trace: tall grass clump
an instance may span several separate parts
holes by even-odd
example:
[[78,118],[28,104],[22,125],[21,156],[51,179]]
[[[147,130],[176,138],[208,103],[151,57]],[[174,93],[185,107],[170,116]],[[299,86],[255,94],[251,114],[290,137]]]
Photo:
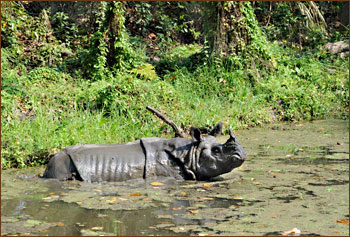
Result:
[[[190,68],[178,65],[160,77],[150,79],[141,73],[125,72],[96,81],[91,81],[73,77],[55,67],[38,67],[28,72],[12,66],[6,59],[11,56],[2,57],[2,164],[2,168],[17,167],[25,167],[45,164],[50,156],[66,146],[84,143],[122,143],[149,136],[171,136],[171,130],[144,108],[151,105],[167,114],[174,122],[186,129],[190,126],[209,127],[220,121],[234,129],[251,126],[255,126],[275,121],[295,121],[326,118],[330,116],[347,118],[348,104],[348,65],[345,60],[321,51],[315,54],[297,54],[282,48],[276,44],[273,48],[277,65],[273,69],[257,70],[255,75],[245,68],[225,67],[213,64]],[[8,53],[3,49],[3,56]]]
[[[120,143],[141,138],[143,136],[149,136],[160,135],[166,131],[152,115],[146,112],[145,107],[149,105],[164,111],[172,106],[176,93],[172,86],[160,80],[148,80],[140,78],[133,74],[127,74],[109,78],[100,81],[92,82],[81,79],[74,79],[65,73],[53,68],[41,67],[31,71],[24,76],[17,75],[17,90],[11,93],[5,89],[2,93],[2,153],[2,168],[17,167],[24,167],[43,164],[47,162],[50,155],[67,146],[82,143]],[[6,88],[6,84],[2,85]]]

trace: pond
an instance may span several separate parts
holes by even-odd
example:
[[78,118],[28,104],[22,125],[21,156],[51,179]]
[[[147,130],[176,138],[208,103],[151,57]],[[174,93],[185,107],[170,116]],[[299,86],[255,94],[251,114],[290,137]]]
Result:
[[[1,235],[47,235],[51,236],[114,235],[227,235],[337,235],[349,236],[349,120],[323,120],[290,124],[274,124],[264,128],[252,128],[235,132],[240,142],[247,152],[247,160],[241,167],[210,182],[199,182],[189,181],[181,182],[166,178],[155,180],[134,180],[126,182],[100,183],[91,183],[75,181],[62,182],[38,178],[38,174],[43,174],[44,167],[17,170],[13,169],[1,171]],[[222,141],[228,138],[222,136]]]

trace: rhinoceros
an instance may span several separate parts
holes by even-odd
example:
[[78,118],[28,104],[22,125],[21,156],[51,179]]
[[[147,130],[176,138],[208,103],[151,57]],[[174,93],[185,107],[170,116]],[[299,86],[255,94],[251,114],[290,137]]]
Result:
[[70,146],[55,155],[50,159],[42,178],[55,178],[61,180],[67,180],[74,179],[91,182],[116,181],[123,181],[131,179],[141,178],[145,179],[150,177],[161,176],[169,176],[179,180],[206,180],[231,171],[235,168],[241,166],[246,158],[246,153],[242,146],[238,142],[231,129],[229,131],[230,137],[224,144],[220,144],[216,138],[221,132],[222,125],[219,124],[205,137],[198,128],[191,128],[191,134],[192,138],[142,138],[136,141],[123,144],[99,145],[91,144]]

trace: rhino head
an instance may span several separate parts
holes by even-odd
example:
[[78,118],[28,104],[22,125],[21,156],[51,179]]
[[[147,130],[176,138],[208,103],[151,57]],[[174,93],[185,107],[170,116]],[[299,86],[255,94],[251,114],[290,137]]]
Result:
[[229,131],[230,138],[223,144],[219,143],[219,142],[216,138],[217,135],[221,134],[222,130],[222,123],[218,123],[214,129],[210,132],[208,136],[202,136],[200,130],[197,128],[191,128],[191,135],[194,140],[198,142],[198,144],[194,160],[195,160],[192,164],[192,168],[196,176],[196,180],[205,180],[231,171],[235,168],[241,166],[246,158],[246,153],[242,146],[238,142],[231,129]]

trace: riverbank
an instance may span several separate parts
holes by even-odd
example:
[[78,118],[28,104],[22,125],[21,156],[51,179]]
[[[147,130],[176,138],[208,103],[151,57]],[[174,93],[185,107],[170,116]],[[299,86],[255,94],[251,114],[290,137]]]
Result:
[[51,155],[67,146],[75,144],[98,143],[96,144],[123,143],[144,137],[161,136],[173,136],[173,130],[146,110],[145,106],[151,106],[160,110],[176,123],[187,130],[190,126],[209,127],[214,125],[219,121],[223,121],[225,128],[235,129],[251,127],[283,121],[297,121],[327,118],[348,118],[349,84],[348,72],[349,65],[345,59],[320,52],[313,55],[305,54],[297,58],[296,52],[286,50],[274,44],[275,65],[273,70],[261,70],[254,72],[244,69],[233,70],[220,66],[199,66],[192,72],[186,66],[152,79],[126,72],[97,81],[93,81],[80,78],[55,68],[47,67],[39,67],[27,72],[11,65],[11,53],[2,48],[2,74],[4,78],[2,85],[2,117],[1,121],[2,131],[2,168],[18,167],[20,168],[46,164]]
[[2,73],[5,79],[2,92],[2,168],[35,166],[47,163],[49,156],[69,145],[89,143],[123,143],[144,137],[159,136],[172,136],[172,130],[146,110],[145,106],[153,106],[166,114],[172,120],[186,129],[190,126],[209,127],[220,121],[225,122],[225,130],[229,127],[233,129],[252,127],[282,121],[299,121],[333,117],[340,118],[348,118],[348,63],[343,59],[335,57],[319,59],[317,55],[310,56],[306,54],[298,58],[293,58],[293,54],[275,45],[276,65],[272,71],[250,72],[246,70],[231,70],[223,67],[203,66],[191,72],[186,66],[153,79],[141,77],[127,72],[97,82],[75,77],[56,68],[40,67],[20,74],[18,66],[13,68],[9,62],[11,55],[2,48]]
[[[125,182],[91,183],[77,181],[63,182],[55,180],[40,179],[35,175],[43,173],[45,167],[34,167],[26,169],[10,169],[2,171],[1,218],[2,235],[25,234],[54,236],[59,235],[73,236],[84,235],[156,235],[221,235],[225,236],[240,235],[255,236],[280,235],[296,228],[303,235],[349,236],[349,120],[330,120],[290,123],[275,123],[264,128],[236,129],[237,137],[249,156],[241,167],[213,182],[196,182],[192,181],[178,182],[172,179],[160,178],[156,180],[133,180]],[[221,137],[223,142],[228,137]],[[158,186],[151,184],[155,181]]]

